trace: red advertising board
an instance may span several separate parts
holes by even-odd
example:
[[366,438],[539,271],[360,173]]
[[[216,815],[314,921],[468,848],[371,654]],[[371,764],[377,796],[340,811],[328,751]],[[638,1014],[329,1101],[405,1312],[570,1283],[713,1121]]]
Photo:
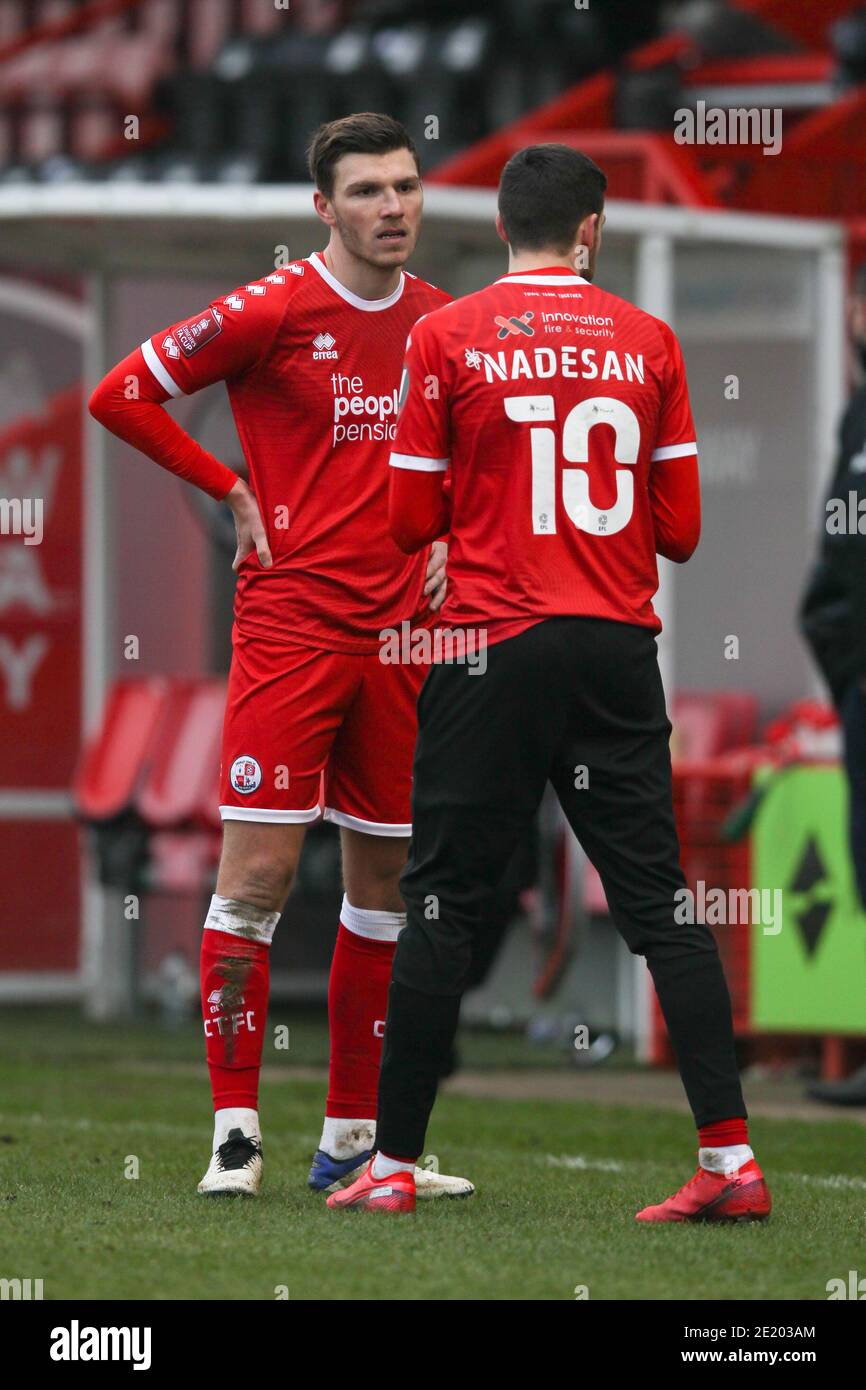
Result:
[[42,411],[5,425],[0,434],[0,796],[4,808],[0,823],[0,898],[0,972],[23,972],[28,976],[77,970],[79,947],[79,830],[57,795],[67,794],[80,741],[82,633],[81,592],[81,388],[77,384],[48,398]]
[[80,730],[81,644],[81,389],[76,385],[51,400],[43,417],[23,420],[0,433],[0,708],[3,714],[0,741],[0,789],[68,789],[78,751]]

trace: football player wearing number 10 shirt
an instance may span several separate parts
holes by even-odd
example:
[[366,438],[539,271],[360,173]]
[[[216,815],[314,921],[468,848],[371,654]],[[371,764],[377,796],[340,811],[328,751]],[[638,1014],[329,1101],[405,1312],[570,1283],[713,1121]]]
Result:
[[[420,315],[449,301],[449,295],[402,269],[417,241],[423,200],[417,153],[405,127],[384,114],[360,113],[320,127],[308,151],[316,213],[331,231],[328,246],[217,299],[197,314],[151,336],[109,373],[90,398],[91,412],[118,436],[232,508],[239,538],[233,650],[223,734],[220,806],[224,839],[217,882],[201,941],[201,998],[215,1116],[211,1161],[198,1189],[202,1194],[257,1194],[263,1169],[257,1094],[267,1013],[270,943],[295,874],[306,828],[322,814],[339,826],[345,891],[329,983],[331,1061],[324,1127],[307,1184],[316,1192],[335,1190],[365,1164],[374,1147],[377,1079],[393,950],[406,918],[398,884],[408,847],[416,698],[426,667],[382,660],[383,631],[431,625],[444,590],[444,541],[407,558],[390,536],[387,523],[388,461],[397,416],[400,370],[407,333]],[[251,485],[198,445],[163,409],[164,402],[225,380]],[[470,1195],[471,1182],[424,1169],[417,1176],[426,1197]]]
[[[449,527],[449,589],[441,611],[458,658],[435,664],[419,698],[410,859],[401,881],[408,919],[395,951],[379,1091],[377,1154],[352,1186],[327,1198],[329,1207],[411,1211],[415,1205],[414,1159],[422,1151],[440,1063],[450,1048],[483,903],[551,781],[570,824],[601,876],[613,921],[633,953],[646,956],[699,1134],[698,1172],[675,1195],[636,1214],[640,1222],[761,1220],[770,1213],[770,1195],[751,1150],[736,1060],[729,997],[715,939],[705,924],[682,920],[684,879],[673,812],[668,722],[656,651],[657,553],[682,563],[697,545],[700,521],[696,441],[680,348],[669,326],[591,283],[600,242],[606,177],[589,159],[563,144],[527,147],[508,161],[500,181],[497,232],[509,247],[509,270],[492,285],[423,317],[410,332],[392,467],[390,518],[394,538],[411,554]],[[486,634],[487,671],[480,675],[460,660],[460,649],[477,648],[479,631]]]

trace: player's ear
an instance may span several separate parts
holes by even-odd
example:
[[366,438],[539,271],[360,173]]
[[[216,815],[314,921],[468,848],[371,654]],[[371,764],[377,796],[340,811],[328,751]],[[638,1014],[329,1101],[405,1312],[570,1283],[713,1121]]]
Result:
[[495,220],[495,225],[497,234],[502,241],[507,245],[509,244],[507,235],[499,213],[497,212]]
[[587,215],[579,225],[575,242],[573,257],[577,270],[586,269],[590,267],[600,244],[601,236],[601,216],[595,213]]
[[319,218],[329,226],[335,225],[336,219],[331,202],[319,189],[314,190],[313,199],[314,208]]
[[600,235],[600,214],[592,213],[585,218],[580,225],[578,235],[578,243],[591,248],[595,246]]

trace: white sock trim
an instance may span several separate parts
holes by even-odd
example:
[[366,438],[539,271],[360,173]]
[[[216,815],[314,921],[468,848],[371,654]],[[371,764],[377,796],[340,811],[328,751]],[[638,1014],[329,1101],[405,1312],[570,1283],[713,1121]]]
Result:
[[374,1156],[372,1172],[373,1177],[377,1179],[383,1179],[394,1175],[399,1172],[414,1172],[415,1163],[390,1158],[378,1151]]
[[709,1171],[727,1176],[731,1176],[744,1164],[755,1157],[750,1146],[740,1144],[734,1145],[711,1147],[700,1147],[698,1156],[699,1166]]
[[213,1152],[226,1140],[231,1129],[240,1128],[245,1136],[261,1141],[261,1135],[258,1114],[255,1109],[236,1107],[225,1107],[214,1112],[214,1129]]
[[376,910],[356,908],[349,903],[347,895],[343,895],[340,917],[341,924],[349,931],[364,938],[388,942],[396,942],[400,932],[406,924],[406,913],[389,912],[382,910]]
[[270,946],[281,913],[265,911],[247,903],[213,894],[203,929],[219,931]]

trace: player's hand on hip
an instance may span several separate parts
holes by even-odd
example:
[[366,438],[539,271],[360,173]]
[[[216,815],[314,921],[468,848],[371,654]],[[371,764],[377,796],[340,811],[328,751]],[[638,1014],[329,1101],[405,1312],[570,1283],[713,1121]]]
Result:
[[233,563],[233,570],[237,571],[246,557],[255,551],[262,568],[271,568],[273,563],[266,532],[256,498],[243,479],[238,479],[227,495],[226,500],[232,511],[234,517],[237,537],[237,548]]
[[448,547],[445,542],[436,540],[432,544],[427,567],[424,594],[430,596],[429,607],[434,612],[440,608],[446,596],[447,584],[446,564]]

